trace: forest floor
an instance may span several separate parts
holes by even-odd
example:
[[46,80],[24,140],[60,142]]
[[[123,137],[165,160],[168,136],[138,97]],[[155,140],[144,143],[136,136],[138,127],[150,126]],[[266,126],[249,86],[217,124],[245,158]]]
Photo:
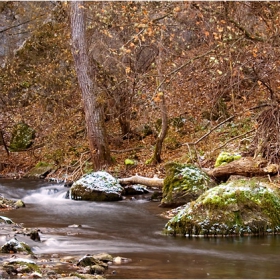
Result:
[[[119,125],[116,118],[106,122],[113,164],[103,168],[117,178],[122,178],[137,174],[143,176],[165,178],[165,163],[172,161],[183,163],[191,163],[206,168],[212,168],[219,153],[223,151],[248,154],[254,135],[255,120],[259,113],[257,110],[249,111],[255,104],[255,99],[246,102],[242,99],[235,100],[235,107],[231,102],[227,102],[227,112],[222,114],[215,120],[207,119],[203,114],[209,106],[206,104],[188,107],[188,99],[182,95],[181,101],[169,99],[168,107],[169,117],[169,124],[168,133],[164,141],[161,157],[162,162],[156,165],[146,163],[152,156],[157,135],[154,133],[142,138],[138,136],[123,140],[120,136]],[[76,140],[76,145],[83,147],[81,152],[71,156],[65,152],[58,161],[54,157],[50,158],[50,153],[46,146],[62,150],[59,143],[63,142],[67,143],[68,140],[50,143],[41,148],[35,140],[34,146],[27,151],[17,152],[10,152],[8,156],[4,146],[0,146],[0,177],[18,178],[23,176],[39,162],[48,162],[54,165],[55,172],[51,173],[50,177],[58,179],[73,181],[92,170],[87,144],[86,134],[83,138]],[[157,122],[160,118],[160,113],[150,112],[146,114],[145,118],[131,120],[132,131],[136,131],[148,124],[152,130],[158,133],[159,129]],[[134,161],[134,165],[125,165],[126,158]],[[45,130],[52,130],[51,126]],[[184,112],[181,108],[187,108]]]
[[[118,135],[118,127],[115,122],[109,122],[107,129],[109,133],[111,154],[114,160],[113,165],[103,168],[117,178],[122,178],[131,176],[137,174],[143,176],[165,178],[165,169],[164,167],[167,162],[174,161],[182,163],[192,163],[204,168],[213,168],[217,155],[222,151],[243,153],[247,152],[254,135],[251,133],[254,122],[252,118],[244,118],[238,117],[238,112],[235,117],[227,121],[228,117],[221,117],[219,120],[211,121],[204,119],[199,115],[196,116],[195,121],[190,121],[187,116],[180,125],[171,124],[169,128],[168,134],[164,142],[162,153],[162,162],[156,165],[146,164],[146,161],[152,157],[156,138],[156,135],[150,135],[143,138],[135,137],[130,139],[122,140]],[[11,152],[8,156],[2,145],[0,152],[1,162],[1,168],[0,177],[18,178],[23,176],[40,161],[46,161],[44,153],[39,149],[20,152]],[[75,166],[69,166],[66,159],[64,163],[59,163],[54,166],[55,172],[51,173],[49,177],[63,180],[76,179],[91,170],[87,165],[89,158],[89,152],[84,152],[77,156],[76,162]],[[132,165],[125,165],[125,159],[131,159],[136,163]],[[175,113],[169,120],[177,120]],[[86,138],[81,145],[87,145]],[[197,114],[194,109],[193,115]],[[196,145],[191,144],[197,141]]]

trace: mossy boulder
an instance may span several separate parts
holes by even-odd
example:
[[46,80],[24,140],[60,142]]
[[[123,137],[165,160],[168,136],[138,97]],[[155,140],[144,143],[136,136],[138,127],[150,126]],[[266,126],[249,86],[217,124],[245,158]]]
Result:
[[38,162],[25,176],[25,177],[39,179],[43,179],[54,169],[54,165],[46,162]]
[[163,194],[163,197],[161,201],[161,206],[168,207],[173,206],[177,206],[185,204],[196,199],[204,192],[210,188],[214,187],[216,184],[204,171],[199,168],[189,164],[182,164],[171,162],[173,163],[169,163],[165,166],[166,172],[166,176],[164,180],[164,185],[162,190]]
[[118,182],[118,180],[108,173],[101,171],[93,172],[89,174],[85,175],[74,183],[70,189],[69,196],[71,199],[78,200],[101,201],[116,201],[122,199],[122,193],[124,190],[122,186]]
[[251,178],[250,180],[239,180],[220,185],[209,190],[202,194],[197,200],[187,204],[178,214],[169,220],[165,227],[165,233],[176,235],[220,235],[224,236],[229,235],[244,235],[248,234],[261,235],[268,233],[275,233],[280,232],[280,193],[279,189],[268,183],[260,182]]
[[221,152],[218,156],[215,163],[215,167],[218,167],[225,164],[241,158],[241,155],[236,153]]
[[17,152],[25,150],[29,148],[33,143],[33,141],[35,137],[35,130],[25,123],[19,123],[15,125],[12,132],[12,136],[9,148],[11,152]]

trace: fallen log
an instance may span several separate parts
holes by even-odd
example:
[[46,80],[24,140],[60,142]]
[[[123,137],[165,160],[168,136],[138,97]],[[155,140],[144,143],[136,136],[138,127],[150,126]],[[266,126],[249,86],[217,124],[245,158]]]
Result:
[[[233,161],[210,170],[204,170],[209,176],[213,178],[217,181],[225,181],[232,175],[237,175],[249,177],[260,176],[273,175],[277,174],[279,170],[279,166],[276,164],[268,164],[267,160],[260,158],[255,159],[251,157],[245,157],[238,160]],[[162,188],[164,180],[156,177],[151,178],[140,176],[136,174],[136,175],[127,178],[123,178],[117,179],[121,185],[140,184],[144,185],[148,187],[155,187]]]
[[146,185],[144,186],[151,187],[159,187],[159,188],[163,187],[163,183],[164,179],[161,179],[156,177],[150,178],[137,175],[135,175],[127,178],[123,178],[119,179],[119,183],[122,185],[139,184]]
[[251,157],[245,157],[220,166],[206,172],[208,175],[220,181],[222,180],[224,181],[228,179],[232,175],[239,175],[249,177],[269,175],[274,175],[278,173],[279,167],[277,164],[270,164],[264,159],[255,159]]

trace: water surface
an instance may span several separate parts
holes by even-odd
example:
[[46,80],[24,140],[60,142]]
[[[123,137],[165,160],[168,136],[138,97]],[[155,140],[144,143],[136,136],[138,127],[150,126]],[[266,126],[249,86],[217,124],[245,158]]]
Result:
[[[150,202],[145,199],[131,200],[125,200],[117,202],[98,202],[76,201],[65,199],[66,189],[62,184],[52,184],[44,181],[20,180],[8,180],[0,179],[0,191],[6,198],[21,199],[27,204],[25,208],[14,210],[0,214],[8,217],[17,223],[22,223],[26,227],[40,228],[41,243],[32,243],[34,252],[40,255],[57,253],[61,255],[82,255],[107,252],[115,256],[129,257],[132,261],[128,263],[111,267],[117,274],[111,274],[110,278],[127,279],[147,278],[158,279],[217,278],[221,279],[228,278],[280,278],[280,236],[272,236],[256,237],[191,238],[166,236],[161,233],[167,220],[159,216],[164,209],[158,207],[158,203]],[[0,240],[1,245],[6,241],[4,236]],[[75,225],[80,225],[80,227],[70,227]]]

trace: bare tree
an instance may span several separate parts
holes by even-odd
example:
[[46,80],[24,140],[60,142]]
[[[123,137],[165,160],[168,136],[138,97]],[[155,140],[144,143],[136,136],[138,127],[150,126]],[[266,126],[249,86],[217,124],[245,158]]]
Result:
[[104,121],[104,115],[102,105],[99,101],[96,82],[97,66],[90,64],[86,36],[85,9],[82,1],[71,1],[71,10],[70,14],[71,24],[72,46],[72,51],[74,59],[76,71],[80,88],[81,88],[83,101],[89,146],[92,157],[94,168],[98,170],[103,166],[111,163],[111,158]]

